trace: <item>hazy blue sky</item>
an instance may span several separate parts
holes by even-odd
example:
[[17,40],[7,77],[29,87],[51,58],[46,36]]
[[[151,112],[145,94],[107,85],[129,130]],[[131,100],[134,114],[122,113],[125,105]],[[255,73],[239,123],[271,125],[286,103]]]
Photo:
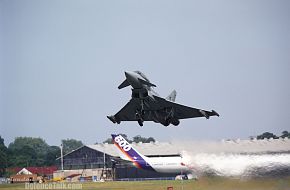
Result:
[[[177,139],[204,139],[245,138],[267,131],[279,134],[284,130],[290,130],[290,0],[230,0],[172,1],[168,0],[124,1],[60,1],[0,0],[0,59],[1,63],[0,124],[0,134],[8,144],[18,136],[42,137],[50,144],[59,145],[61,139],[74,138],[89,144],[102,141],[109,137],[111,133],[126,133],[131,137],[139,134],[143,136],[152,136],[161,141]],[[178,127],[167,127],[147,121],[142,129],[136,122],[124,122],[119,125],[114,125],[105,117],[119,111],[129,99],[131,94],[130,88],[118,90],[117,86],[125,79],[124,72],[128,70],[142,70],[156,86],[156,91],[163,96],[167,96],[173,89],[177,90],[177,102],[199,108],[217,111],[222,117],[213,117],[209,120],[202,118],[183,120]]]

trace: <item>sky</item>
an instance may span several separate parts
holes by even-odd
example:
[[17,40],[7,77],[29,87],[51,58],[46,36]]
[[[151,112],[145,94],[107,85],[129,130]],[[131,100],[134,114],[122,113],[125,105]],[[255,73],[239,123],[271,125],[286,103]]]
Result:
[[[290,10],[290,0],[206,0],[194,1],[151,0],[141,1],[125,0],[99,1],[52,0],[48,1],[26,0],[0,0],[0,134],[7,145],[19,136],[42,137],[49,145],[59,145],[62,139],[72,138],[80,140],[87,145],[105,141],[113,133],[125,133],[131,138],[137,135],[146,137],[153,136],[157,141],[188,140],[197,140],[244,139],[269,131],[278,135],[285,130],[290,130]],[[182,120],[178,127],[173,126],[167,127],[151,122],[145,122],[142,128],[135,122],[123,122],[119,125],[114,124],[105,117],[119,111],[131,97],[130,87],[118,91],[118,86],[125,78],[124,71],[140,70],[157,86],[155,90],[162,96],[167,96],[174,88],[177,92],[176,102],[193,107],[208,110],[216,110],[221,116],[208,119],[200,118]]]

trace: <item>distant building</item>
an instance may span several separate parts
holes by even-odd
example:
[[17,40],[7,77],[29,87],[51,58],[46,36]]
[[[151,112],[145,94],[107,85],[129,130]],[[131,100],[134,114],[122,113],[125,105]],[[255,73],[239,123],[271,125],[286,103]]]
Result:
[[39,180],[36,174],[18,174],[14,175],[11,175],[10,178],[10,183],[18,183],[31,182],[29,183],[37,182]]
[[53,175],[53,174],[57,169],[57,167],[55,166],[51,166],[47,167],[34,167],[16,168],[11,168],[8,170],[16,175],[10,175],[10,181],[13,182],[25,182],[38,181],[41,179],[52,179]]
[[22,168],[18,167],[14,168],[10,168],[9,171],[15,174],[36,174],[40,176],[52,176],[55,171],[57,170],[57,166],[49,166],[45,167],[26,167]]
[[[58,165],[59,170],[55,173],[54,177],[58,178],[63,177],[68,177],[74,174],[82,174],[82,176],[95,176],[99,179],[104,177],[108,179],[133,178],[140,178],[167,177],[174,177],[178,174],[175,173],[171,174],[166,174],[149,171],[145,170],[141,170],[136,168],[129,162],[120,159],[117,149],[113,144],[98,144],[94,145],[86,145],[63,156],[63,160],[64,172],[60,171],[61,167],[60,158],[57,159]],[[179,154],[175,151],[171,151],[168,143],[144,143],[132,144],[143,154],[145,149],[140,147],[147,147],[149,151],[151,146],[163,146],[163,150],[167,150],[166,152],[162,151],[162,155],[153,154],[153,150],[150,154],[144,154],[147,156],[168,156],[173,154],[179,157]]]

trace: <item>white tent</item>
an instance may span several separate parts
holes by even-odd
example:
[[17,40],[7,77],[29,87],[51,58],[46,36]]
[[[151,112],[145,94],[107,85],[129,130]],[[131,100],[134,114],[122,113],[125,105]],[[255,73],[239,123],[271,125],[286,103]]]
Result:
[[17,174],[18,175],[22,174],[29,175],[27,174],[32,174],[30,171],[25,168],[21,169]]

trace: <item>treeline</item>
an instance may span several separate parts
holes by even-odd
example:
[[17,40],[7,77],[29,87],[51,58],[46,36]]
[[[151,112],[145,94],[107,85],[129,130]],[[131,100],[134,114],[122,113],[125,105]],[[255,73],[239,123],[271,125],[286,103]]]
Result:
[[[24,137],[18,137],[11,143],[6,147],[4,143],[4,139],[0,136],[0,177],[4,175],[7,168],[22,167],[35,166],[50,166],[55,165],[56,158],[60,157],[61,152],[60,151],[60,146],[51,146],[46,143],[42,138]],[[73,139],[67,139],[63,140],[62,139],[63,155],[64,155],[84,145],[81,141]],[[146,138],[139,135],[134,137],[133,136],[133,140],[128,140],[130,143],[134,141],[135,142],[141,142],[146,143],[151,141],[155,142],[155,139],[151,137]],[[112,143],[112,139],[108,139],[103,143]],[[126,139],[127,135],[122,134]]]
[[[35,166],[48,166],[55,165],[56,158],[60,157],[60,146],[51,146],[47,144],[44,140],[40,138],[26,137],[19,137],[15,138],[14,142],[10,143],[7,148],[4,143],[4,139],[0,135],[0,176],[3,176],[6,168],[22,167]],[[81,146],[83,146],[83,142],[73,139],[62,140],[63,150],[64,154],[65,154]]]
[[[279,136],[269,132],[266,132],[262,134],[257,136],[256,139],[260,139],[258,140],[265,139],[269,139],[274,138],[272,139],[286,138],[290,138],[290,133],[287,131],[283,131],[281,135]],[[252,140],[254,137],[251,137]]]
[[[138,135],[134,137],[133,138],[132,140],[128,139],[127,135],[125,134],[118,134],[121,135],[130,143],[134,142],[138,143],[143,142],[141,143],[146,143],[155,142],[155,139],[152,137],[148,137],[150,138],[143,137],[139,135]],[[103,143],[113,144],[111,143],[113,143],[112,138],[108,138],[107,140],[103,141]]]

